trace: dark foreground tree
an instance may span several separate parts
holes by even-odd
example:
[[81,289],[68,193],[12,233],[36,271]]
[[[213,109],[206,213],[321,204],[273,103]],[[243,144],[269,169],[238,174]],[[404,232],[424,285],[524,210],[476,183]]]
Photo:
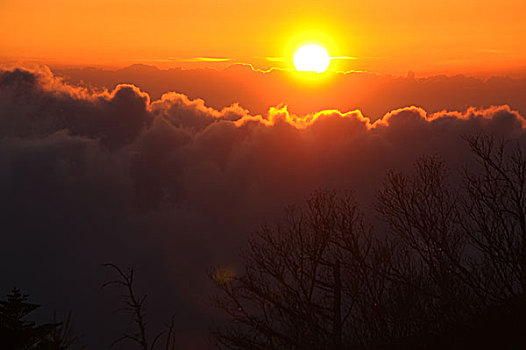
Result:
[[526,344],[522,337],[526,313],[524,294],[526,278],[526,160],[519,146],[511,147],[490,137],[480,136],[466,139],[479,165],[463,173],[463,181],[451,183],[447,167],[439,157],[421,157],[411,173],[388,172],[375,202],[376,210],[384,224],[382,232],[374,232],[366,222],[357,205],[348,194],[325,191],[315,192],[304,207],[289,208],[284,223],[274,227],[264,226],[251,237],[247,248],[242,254],[244,269],[238,273],[223,269],[215,269],[210,275],[221,293],[214,300],[215,305],[231,316],[228,325],[215,330],[215,339],[219,348],[232,349],[413,349],[470,348],[500,344],[513,348]]
[[479,283],[473,276],[474,270],[468,258],[469,249],[467,236],[462,226],[463,214],[459,206],[461,195],[448,182],[448,170],[444,162],[438,157],[425,156],[416,161],[413,173],[404,174],[391,171],[387,173],[384,184],[378,194],[375,206],[382,219],[387,225],[388,240],[393,242],[392,251],[398,258],[391,261],[391,274],[384,277],[404,285],[413,287],[412,293],[419,302],[406,305],[414,310],[411,317],[402,321],[407,324],[418,314],[418,322],[411,328],[406,336],[417,333],[433,333],[439,331],[449,324],[473,316],[472,307],[483,301],[483,296],[477,297],[481,290]]
[[466,138],[468,143],[478,162],[478,169],[465,171],[465,182],[467,193],[467,197],[464,203],[465,217],[463,225],[472,245],[480,254],[480,269],[483,273],[480,278],[488,298],[493,301],[503,301],[510,297],[515,297],[523,295],[526,288],[526,157],[518,143],[499,141],[492,137],[482,135]]
[[57,322],[38,325],[31,321],[27,320],[27,316],[40,306],[28,302],[28,295],[22,293],[17,288],[13,288],[5,301],[0,301],[0,348],[8,350],[40,349],[59,350],[63,350],[67,349],[76,342],[76,338],[71,335],[71,313],[64,324]]
[[104,283],[103,287],[113,285],[121,287],[125,292],[123,299],[124,305],[120,310],[130,314],[136,330],[132,332],[125,332],[111,344],[110,348],[119,343],[126,340],[136,344],[140,349],[147,350],[153,350],[161,346],[161,339],[164,338],[164,344],[162,345],[165,350],[175,350],[175,339],[174,316],[172,316],[164,331],[158,332],[151,340],[147,335],[146,315],[145,314],[144,304],[146,300],[147,295],[138,295],[135,289],[134,282],[134,272],[133,267],[125,270],[114,264],[109,263],[104,266],[112,269],[117,275],[117,278]]
[[384,292],[385,285],[379,274],[371,274],[370,270],[381,271],[388,265],[389,257],[376,240],[351,195],[327,191],[315,192],[308,200],[305,207],[291,207],[287,212],[285,224],[276,227],[264,226],[250,239],[247,251],[243,254],[245,269],[240,275],[221,269],[216,269],[211,276],[217,287],[223,292],[221,297],[215,298],[214,303],[232,317],[232,323],[229,327],[216,331],[215,337],[219,346],[230,349],[345,349],[361,340],[377,335],[374,325],[377,320],[375,313]]

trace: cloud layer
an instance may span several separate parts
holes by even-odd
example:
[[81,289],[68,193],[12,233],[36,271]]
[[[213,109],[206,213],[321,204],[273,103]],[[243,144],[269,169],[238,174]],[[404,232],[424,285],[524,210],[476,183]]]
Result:
[[358,111],[325,110],[302,116],[290,113],[285,105],[272,108],[264,115],[253,114],[238,104],[219,110],[208,107],[204,101],[173,92],[151,102],[149,95],[132,85],[122,84],[109,91],[96,92],[66,84],[47,69],[33,70],[20,69],[0,70],[0,203],[2,230],[0,249],[0,272],[4,277],[0,292],[5,292],[14,284],[35,296],[38,302],[64,310],[72,309],[77,316],[79,328],[85,331],[88,344],[99,348],[108,344],[119,329],[110,304],[115,301],[104,296],[99,287],[105,275],[99,264],[109,261],[138,267],[139,277],[151,296],[152,318],[174,308],[178,318],[181,345],[194,349],[195,332],[204,332],[212,314],[206,303],[210,290],[205,272],[210,266],[236,264],[236,250],[258,225],[279,218],[285,205],[299,201],[314,189],[322,187],[353,189],[366,210],[387,169],[406,169],[420,154],[440,154],[453,166],[465,163],[470,157],[461,135],[484,132],[525,142],[525,118],[507,106],[428,113],[422,108],[412,106],[394,110],[373,122]]
[[526,79],[500,76],[483,79],[461,75],[418,77],[411,71],[405,78],[364,72],[355,72],[332,74],[322,79],[302,79],[289,71],[275,70],[266,72],[255,69],[249,65],[238,64],[222,70],[204,69],[159,69],[153,66],[135,65],[117,70],[106,70],[94,68],[53,68],[54,72],[73,84],[82,84],[94,87],[111,89],[119,83],[125,82],[132,83],[149,93],[153,99],[159,99],[164,92],[177,91],[193,98],[203,98],[209,106],[220,109],[236,102],[254,113],[265,114],[269,108],[285,102],[294,113],[304,114],[330,108],[343,111],[358,109],[373,120],[394,109],[412,105],[421,106],[431,113],[445,109],[464,110],[470,107],[486,108],[492,105],[508,104],[515,110],[526,113],[526,102],[522,92],[526,90]]

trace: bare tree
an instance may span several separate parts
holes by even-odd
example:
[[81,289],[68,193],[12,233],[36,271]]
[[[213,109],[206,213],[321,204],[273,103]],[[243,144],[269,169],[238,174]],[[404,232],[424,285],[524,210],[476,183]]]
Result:
[[231,325],[216,332],[217,345],[231,349],[342,349],[355,341],[357,329],[347,326],[363,318],[360,314],[365,299],[368,308],[374,308],[374,295],[378,286],[367,279],[369,266],[374,257],[375,240],[371,233],[371,227],[365,224],[364,218],[350,194],[339,194],[329,191],[318,191],[313,194],[304,208],[292,207],[288,209],[285,224],[274,227],[264,226],[251,237],[248,248],[242,257],[245,263],[245,270],[239,275],[215,269],[211,276],[218,288],[223,292],[222,296],[215,299],[215,304],[229,314],[232,319]]
[[465,137],[478,163],[478,169],[465,171],[465,185],[468,199],[464,202],[464,209],[466,213],[466,219],[463,223],[464,229],[470,239],[471,243],[481,254],[480,268],[486,293],[491,300],[503,300],[511,296],[523,295],[526,287],[526,158],[519,145],[497,140],[493,137],[485,135]]
[[[69,312],[64,322],[58,322],[56,316],[55,312],[53,318],[53,323],[61,325],[58,327],[54,328],[50,334],[50,339],[47,345],[47,348],[50,349],[62,350],[71,349],[74,345],[78,345],[79,337],[74,335],[72,329],[73,327],[72,314],[73,313]],[[84,349],[84,346],[79,347]]]
[[[500,323],[509,325],[509,315],[519,315],[526,307],[524,292],[526,284],[526,159],[518,144],[513,147],[486,136],[466,137],[479,166],[461,174],[464,182],[451,183],[448,168],[439,156],[425,156],[416,161],[412,173],[388,172],[375,201],[375,210],[385,225],[383,233],[374,232],[349,194],[327,191],[316,191],[307,201],[305,206],[288,208],[284,224],[273,226],[262,226],[249,240],[248,247],[242,255],[244,269],[239,273],[223,269],[213,270],[211,277],[221,292],[214,303],[230,316],[230,323],[214,333],[219,348],[236,349],[286,349],[409,348],[444,348],[462,346],[464,340],[487,339],[487,328],[497,329]],[[520,344],[520,331],[507,338],[512,346]]]
[[103,284],[103,287],[114,285],[124,288],[126,293],[124,297],[125,306],[121,310],[131,313],[136,329],[135,333],[125,333],[111,344],[110,348],[122,341],[129,340],[136,343],[142,350],[154,350],[161,337],[165,336],[165,349],[175,350],[174,316],[166,327],[167,329],[156,334],[150,344],[147,334],[147,330],[145,316],[144,305],[147,295],[137,295],[134,288],[134,271],[132,267],[125,271],[115,264],[108,263],[103,265],[114,270],[117,274],[117,279],[109,281]]
[[475,304],[476,292],[480,292],[480,282],[472,276],[474,269],[467,256],[467,238],[461,224],[463,215],[459,207],[460,193],[451,188],[447,180],[447,168],[443,160],[436,156],[426,156],[419,159],[415,164],[414,172],[410,175],[391,171],[387,173],[385,182],[377,197],[376,208],[382,219],[388,226],[389,239],[393,242],[392,253],[398,256],[397,260],[392,260],[391,273],[387,278],[415,288],[411,293],[423,300],[419,303],[412,303],[412,308],[416,308],[414,313],[420,315],[419,329],[412,330],[418,332],[435,332],[440,330],[443,325],[467,316],[471,316],[471,305]]

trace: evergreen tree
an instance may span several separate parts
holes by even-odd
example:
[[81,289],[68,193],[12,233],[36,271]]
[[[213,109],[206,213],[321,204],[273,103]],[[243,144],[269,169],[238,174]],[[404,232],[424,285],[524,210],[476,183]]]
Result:
[[21,293],[19,289],[13,288],[10,294],[7,295],[7,300],[0,302],[0,347],[7,350],[38,349],[50,349],[50,343],[52,334],[60,327],[60,323],[50,323],[37,325],[33,322],[26,320],[27,316],[40,306],[28,302],[28,295]]

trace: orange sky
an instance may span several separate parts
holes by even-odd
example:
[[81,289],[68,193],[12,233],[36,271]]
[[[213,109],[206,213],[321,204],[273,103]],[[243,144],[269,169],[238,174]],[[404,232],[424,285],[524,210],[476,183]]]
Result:
[[[234,62],[251,63],[260,68],[285,65],[279,58],[290,58],[292,49],[303,41],[313,39],[325,46],[331,56],[351,56],[357,59],[333,61],[332,69],[363,70],[385,73],[404,74],[410,69],[420,73],[455,73],[520,71],[526,69],[526,0],[440,0],[418,1],[413,0],[321,1],[296,1],[268,0],[264,2],[244,0],[199,0],[185,1],[151,0],[52,0],[44,1],[22,0],[0,0],[0,58],[4,60],[36,60],[51,63],[106,65],[116,66],[139,62],[160,65],[201,67],[205,66],[218,67]],[[231,59],[225,62],[185,62],[177,60],[194,57],[217,57]],[[278,59],[269,61],[265,57],[273,57]]]

